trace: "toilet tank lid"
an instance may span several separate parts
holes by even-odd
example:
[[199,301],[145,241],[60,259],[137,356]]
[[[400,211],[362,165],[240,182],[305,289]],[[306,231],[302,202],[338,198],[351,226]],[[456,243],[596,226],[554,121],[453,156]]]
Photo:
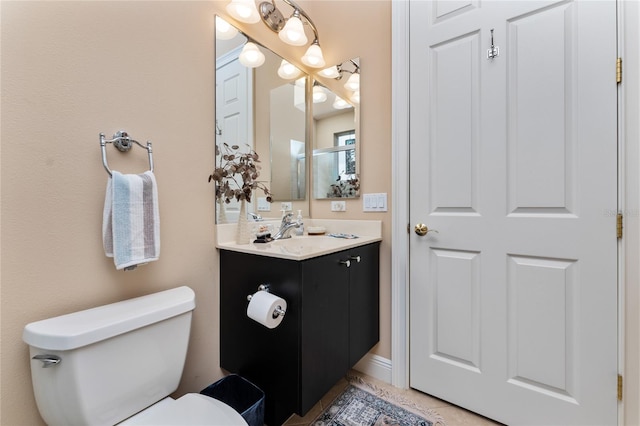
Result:
[[81,347],[164,320],[193,310],[195,306],[195,295],[192,289],[186,286],[172,289],[89,309],[31,323],[25,326],[23,333],[23,340],[31,346],[42,349],[55,350],[69,350]]

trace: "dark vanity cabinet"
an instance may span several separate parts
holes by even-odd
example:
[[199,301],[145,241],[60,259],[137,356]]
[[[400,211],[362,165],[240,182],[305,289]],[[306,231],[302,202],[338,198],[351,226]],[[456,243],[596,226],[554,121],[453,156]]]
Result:
[[[265,423],[270,426],[280,426],[294,413],[302,416],[366,354],[379,341],[379,241],[358,247],[301,261],[290,260],[224,250],[220,250],[220,349],[221,367],[230,372],[239,374],[259,386],[266,393]],[[247,295],[255,293],[260,284],[268,285],[272,293],[285,299],[288,305],[286,315],[278,327],[270,329],[246,317]]]

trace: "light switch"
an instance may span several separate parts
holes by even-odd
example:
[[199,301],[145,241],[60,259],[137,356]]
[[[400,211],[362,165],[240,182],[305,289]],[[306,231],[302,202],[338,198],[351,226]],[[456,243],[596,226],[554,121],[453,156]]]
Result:
[[374,194],[363,194],[363,212],[387,212],[387,193],[376,193]]

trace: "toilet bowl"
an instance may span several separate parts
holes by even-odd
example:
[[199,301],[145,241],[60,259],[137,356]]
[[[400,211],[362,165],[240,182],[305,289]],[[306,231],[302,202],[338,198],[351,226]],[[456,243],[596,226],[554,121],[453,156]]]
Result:
[[178,388],[186,357],[192,312],[195,307],[195,294],[188,286],[173,289],[27,324],[23,332],[23,340],[29,345],[33,389],[39,412],[48,425],[217,425],[247,425],[242,416],[229,406],[220,401],[201,394],[187,394],[177,399],[168,397]]
[[221,426],[232,425],[247,425],[244,419],[231,407],[215,399],[199,394],[191,393],[183,396],[176,400],[169,398],[165,398],[152,406],[118,424],[118,426],[159,425],[181,425],[188,426],[217,425]]

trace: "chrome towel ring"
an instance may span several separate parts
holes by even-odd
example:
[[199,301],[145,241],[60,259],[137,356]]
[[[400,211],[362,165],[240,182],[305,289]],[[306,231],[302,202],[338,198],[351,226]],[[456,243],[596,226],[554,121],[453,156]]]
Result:
[[120,152],[128,152],[131,148],[133,143],[142,148],[147,150],[150,168],[151,173],[154,169],[152,150],[152,143],[148,140],[146,146],[131,138],[129,136],[126,131],[119,131],[113,135],[113,139],[106,139],[104,133],[100,133],[100,144],[101,148],[103,165],[108,174],[112,177],[112,172],[108,166],[106,154],[106,143],[112,143]]

